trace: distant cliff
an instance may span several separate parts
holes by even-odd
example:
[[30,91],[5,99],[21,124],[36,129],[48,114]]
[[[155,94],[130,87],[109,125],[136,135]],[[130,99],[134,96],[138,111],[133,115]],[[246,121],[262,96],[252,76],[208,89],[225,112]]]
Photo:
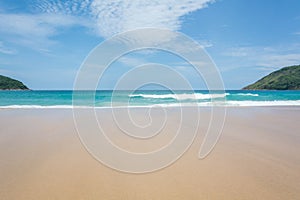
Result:
[[300,90],[300,65],[298,65],[296,66],[285,67],[270,74],[266,76],[254,83],[242,89],[249,90]]
[[0,75],[0,90],[28,90],[28,87],[26,86],[21,82],[17,80],[4,76]]

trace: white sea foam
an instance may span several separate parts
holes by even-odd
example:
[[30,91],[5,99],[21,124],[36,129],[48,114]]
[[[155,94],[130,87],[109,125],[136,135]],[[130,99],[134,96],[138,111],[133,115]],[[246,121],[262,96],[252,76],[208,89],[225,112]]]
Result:
[[209,102],[193,103],[180,103],[162,104],[158,104],[159,106],[166,107],[188,107],[192,106],[207,107],[217,106],[218,107],[259,107],[278,106],[300,106],[300,100],[294,101],[288,100],[290,101],[222,101]]
[[[17,108],[26,109],[71,109],[75,107],[72,105],[57,105],[49,106],[33,105],[9,105],[7,106],[0,106],[0,110],[1,108],[4,109],[19,109]],[[87,106],[79,106],[82,108],[87,108]]]
[[234,95],[245,96],[257,96],[255,97],[259,96],[259,94],[245,93],[238,93]]
[[132,94],[128,96],[131,97],[141,97],[145,98],[162,99],[171,99],[169,98],[180,100],[196,99],[200,100],[201,99],[205,99],[220,98],[224,98],[229,93],[221,94],[203,94],[199,93],[189,94],[183,93],[185,94]]
[[286,101],[231,101],[231,104],[238,104],[240,106],[300,106],[300,100],[288,100]]
[[300,106],[300,100],[289,100],[285,101],[234,101],[216,102],[204,102],[198,103],[198,106],[217,106],[236,107],[248,107],[267,106]]
[[[211,102],[189,103],[176,103],[164,104],[134,105],[127,106],[125,105],[115,106],[112,108],[141,108],[162,107],[184,107],[189,106],[210,107],[214,106],[235,107],[248,107],[269,106],[300,106],[300,100],[289,100],[285,101],[215,101]],[[93,108],[98,109],[107,108],[111,108],[113,107],[107,106],[104,107],[102,106],[95,107],[91,106],[84,106],[62,105],[48,106],[32,105],[11,105],[7,106],[0,106],[0,109],[54,109],[64,109],[85,108]]]

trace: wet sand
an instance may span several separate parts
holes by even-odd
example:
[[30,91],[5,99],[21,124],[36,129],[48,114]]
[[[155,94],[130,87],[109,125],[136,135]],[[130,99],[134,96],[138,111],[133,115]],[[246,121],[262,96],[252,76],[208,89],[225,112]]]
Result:
[[[135,174],[123,173],[112,169],[100,163],[89,154],[81,143],[75,128],[71,109],[6,109],[0,110],[0,199],[143,199],[300,199],[300,107],[241,107],[239,108],[228,108],[226,121],[221,138],[209,156],[202,160],[198,159],[199,148],[203,139],[209,117],[205,108],[202,112],[203,116],[197,136],[191,147],[180,159],[170,166],[156,172],[143,174]],[[98,112],[100,120],[104,121],[113,138],[126,148],[130,148],[126,140],[120,143],[118,130],[113,125],[107,111],[103,110]],[[170,108],[172,114],[168,125],[176,127],[177,122],[176,111]],[[156,142],[152,145],[141,145],[145,151],[162,145]],[[155,119],[159,121],[163,117],[158,113],[153,113]],[[165,142],[169,136],[162,136],[161,143]],[[134,140],[132,144],[139,144]]]

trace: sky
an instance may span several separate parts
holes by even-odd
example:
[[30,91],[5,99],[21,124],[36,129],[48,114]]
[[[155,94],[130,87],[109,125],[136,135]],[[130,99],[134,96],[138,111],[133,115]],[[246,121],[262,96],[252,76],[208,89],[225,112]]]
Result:
[[[286,66],[300,64],[300,4],[299,0],[175,0],[72,0],[0,0],[0,74],[15,78],[26,84],[29,88],[37,90],[67,90],[72,89],[76,75],[82,63],[89,54],[97,45],[119,33],[131,30],[148,27],[167,29],[185,34],[200,44],[206,51],[216,65],[221,74],[226,89],[239,89],[280,68]],[[191,68],[181,60],[163,52],[133,53],[123,57],[108,70],[103,83],[105,88],[113,87],[114,80],[133,67],[145,63],[154,62],[168,65],[181,72],[188,78],[195,89],[204,89]]]

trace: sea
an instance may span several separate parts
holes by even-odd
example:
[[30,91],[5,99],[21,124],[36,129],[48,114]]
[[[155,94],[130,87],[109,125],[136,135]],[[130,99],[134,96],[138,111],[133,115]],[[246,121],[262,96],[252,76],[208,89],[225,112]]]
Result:
[[156,90],[137,90],[133,92],[131,91],[114,91],[110,90],[94,91],[30,91],[0,91],[0,108],[72,108],[76,106],[101,108],[114,107],[138,107],[161,106],[185,106],[194,105],[206,107],[209,106],[226,106],[230,107],[235,106],[300,106],[300,91],[260,91],[238,90],[217,91],[197,90],[182,91]]

